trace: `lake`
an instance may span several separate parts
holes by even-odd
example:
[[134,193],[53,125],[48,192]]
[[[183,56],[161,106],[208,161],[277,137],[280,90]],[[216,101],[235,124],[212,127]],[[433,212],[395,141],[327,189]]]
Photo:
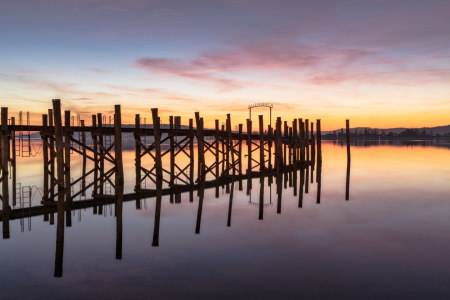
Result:
[[[355,299],[447,299],[450,294],[450,237],[450,149],[447,145],[415,142],[406,144],[360,143],[351,147],[351,169],[347,169],[346,146],[327,141],[322,144],[323,160],[321,169],[287,172],[278,177],[272,176],[248,179],[198,192],[162,197],[157,241],[155,245],[155,198],[124,202],[119,225],[113,204],[96,209],[90,208],[72,211],[72,226],[64,228],[64,253],[62,278],[54,278],[57,223],[39,216],[10,220],[10,239],[0,239],[2,299],[40,299],[44,298],[87,299],[149,299]],[[18,158],[17,181],[25,191],[31,190],[32,206],[38,205],[42,196],[42,156]],[[134,151],[124,151],[126,193],[134,189]],[[80,158],[73,153],[72,173],[74,177],[81,172]],[[34,150],[39,152],[40,144],[33,144]]]

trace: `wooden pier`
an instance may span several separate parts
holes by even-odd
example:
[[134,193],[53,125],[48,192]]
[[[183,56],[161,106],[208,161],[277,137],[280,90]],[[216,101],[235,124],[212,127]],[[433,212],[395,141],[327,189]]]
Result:
[[[215,186],[217,197],[220,185],[229,184],[254,177],[275,176],[277,181],[282,179],[276,175],[311,166],[310,171],[303,175],[312,180],[315,162],[321,163],[321,146],[320,119],[315,124],[307,119],[297,118],[288,123],[278,117],[274,128],[264,123],[264,117],[259,115],[257,127],[250,118],[246,120],[246,132],[242,123],[237,125],[238,130],[233,131],[231,115],[227,113],[225,123],[220,128],[219,120],[215,120],[215,129],[204,128],[204,119],[198,111],[183,126],[181,116],[171,116],[168,124],[162,125],[157,108],[150,109],[152,124],[143,126],[139,113],[135,117],[135,126],[124,126],[121,121],[121,105],[114,106],[113,124],[106,124],[106,117],[100,113],[92,114],[91,125],[78,117],[76,125],[70,111],[61,112],[61,100],[55,99],[47,113],[42,115],[42,125],[21,124],[16,124],[14,117],[9,117],[7,108],[1,108],[0,164],[1,168],[1,194],[2,208],[0,212],[3,228],[3,238],[9,238],[9,218],[17,218],[24,208],[16,208],[16,160],[17,156],[16,133],[29,132],[39,132],[42,140],[43,178],[43,193],[41,205],[28,209],[29,214],[34,215],[42,213],[47,214],[56,209],[58,213],[58,222],[71,226],[71,209],[91,206],[101,214],[103,200],[114,201],[117,209],[121,209],[123,201],[134,199],[139,210],[141,197],[159,197],[167,193],[171,202],[177,201],[177,194],[188,191],[192,202],[193,191]],[[132,134],[134,139],[135,165],[134,193],[124,195],[124,183],[122,134]],[[74,180],[71,170],[71,152],[82,156],[82,175]],[[91,190],[91,199],[85,199],[87,190]],[[81,195],[85,198],[81,201],[77,200]],[[10,203],[10,194],[14,195]]]

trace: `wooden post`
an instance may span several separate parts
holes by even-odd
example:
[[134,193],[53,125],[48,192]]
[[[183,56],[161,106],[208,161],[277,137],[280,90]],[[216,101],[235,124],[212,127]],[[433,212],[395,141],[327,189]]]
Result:
[[[47,133],[47,129],[45,128],[42,138],[44,140],[43,145],[43,167],[44,165],[43,172],[43,182],[44,180],[43,187],[43,199],[41,199],[45,202],[48,201],[49,197],[48,198],[49,190],[49,169],[48,171],[49,163],[49,151],[47,143],[48,141]],[[42,120],[43,126],[47,128],[48,122],[47,116],[48,115],[44,114],[42,116]]]
[[[173,116],[169,116],[169,128],[170,154],[170,187],[174,187],[175,169],[175,153],[174,132],[174,120]],[[172,192],[170,196],[171,200],[171,204],[173,201],[173,194]]]
[[302,119],[299,120],[300,136],[300,160],[302,167],[302,169],[305,165],[305,151],[306,143],[305,132],[304,123]]
[[[140,127],[140,115],[136,113],[135,118],[135,125],[136,131],[134,135],[135,141],[135,188],[134,190],[138,193],[140,192],[141,188],[141,144]],[[136,208],[139,209],[141,208],[140,205],[141,202],[139,198],[136,201]]]
[[252,170],[252,121],[249,119],[246,120],[247,124],[247,142],[248,152],[247,156],[248,158],[247,169],[247,173],[249,173],[250,174]]
[[314,124],[311,120],[311,179],[310,179],[312,184],[314,181],[314,177],[315,159],[315,143],[314,128]]
[[[228,156],[228,158],[231,154],[231,163],[233,180],[234,182],[235,171],[235,167],[234,142],[232,138],[231,122],[231,118],[230,114],[227,114],[227,119],[228,143],[227,152],[229,153]],[[230,167],[231,166],[227,166],[228,170]]]
[[215,139],[214,143],[215,147],[215,177],[216,181],[215,192],[215,197],[219,199],[219,171],[220,161],[219,159],[220,155],[220,151],[219,147],[220,143],[219,128],[219,121],[217,118],[215,121]]
[[310,157],[309,153],[310,147],[310,143],[309,126],[309,120],[307,119],[305,119],[305,130],[306,148],[305,147],[306,155],[306,161],[310,162]]
[[152,113],[152,116],[154,133],[155,153],[155,161],[156,175],[156,179],[157,183],[160,182],[162,183],[163,177],[161,151],[161,142],[160,123],[160,119],[158,115],[158,110],[157,108],[153,108],[151,109]]
[[[104,193],[104,183],[103,183],[105,175],[104,170],[104,162],[105,164],[104,158],[106,153],[104,153],[104,148],[103,150],[104,145],[103,140],[104,142],[103,135],[98,135],[100,136],[97,136],[99,144],[100,145],[98,149],[100,154],[99,161],[99,167],[100,179],[99,192],[102,196]],[[104,127],[103,126],[103,120],[102,115],[101,113],[97,113],[97,126],[100,128]],[[100,205],[100,209],[102,209],[102,205]]]
[[71,227],[71,215],[70,206],[72,202],[71,195],[71,183],[70,160],[70,139],[71,135],[70,128],[70,111],[65,110],[65,117],[64,140],[64,168],[65,188],[66,210],[66,226]]
[[277,172],[280,172],[282,167],[283,159],[282,154],[282,145],[281,130],[282,120],[281,122],[281,117],[277,117],[276,124],[276,162],[275,160],[276,168]]
[[260,151],[260,171],[263,172],[264,172],[265,168],[264,143],[264,130],[263,119],[263,115],[259,115],[259,133]]
[[116,170],[115,175],[115,186],[116,228],[116,259],[122,259],[122,230],[123,232],[122,224],[123,204],[124,182],[123,160],[122,155],[122,136],[121,105],[115,105],[114,122],[114,145]]
[[322,157],[321,142],[321,120],[319,119],[316,120],[316,124],[317,142],[317,159],[318,161],[322,161]]
[[63,248],[64,242],[64,228],[60,228],[64,226],[65,197],[64,174],[64,156],[63,133],[61,111],[61,105],[59,99],[53,99],[53,110],[55,129],[56,158],[57,168],[57,177],[56,175],[58,193],[57,208],[57,226],[59,226],[59,230],[57,230],[57,239],[56,243],[57,247],[57,251],[55,257],[55,266],[61,266],[61,268],[55,268],[55,277],[61,277],[62,275]]
[[[12,186],[13,190],[12,197],[12,205],[15,207],[17,203],[17,196],[15,190],[16,190],[17,180],[17,173],[16,154],[15,135],[15,131],[11,130],[10,135],[11,133],[11,159],[12,179]],[[15,126],[15,117],[11,117],[11,125]]]
[[198,169],[198,176],[199,178],[205,175],[205,165],[204,148],[203,127],[203,120],[204,119],[200,118],[199,112],[195,112],[196,123],[197,129],[198,153],[199,168]]
[[[55,187],[53,186],[57,185],[57,182],[56,178],[57,176],[55,170],[55,160],[56,158],[55,143],[53,138],[51,138],[49,142],[51,150],[49,153],[50,175],[51,182],[50,183],[51,188],[50,193],[50,200],[53,201],[55,200]],[[53,127],[53,134],[55,134],[54,122],[53,115],[53,109],[48,109],[48,123],[50,127]],[[52,212],[50,223],[53,217],[54,220],[54,218],[53,213]]]
[[271,125],[269,125],[268,128],[268,143],[267,141],[268,147],[268,166],[269,170],[271,170],[273,169],[272,160],[272,143],[273,133],[273,129]]
[[195,169],[194,162],[195,164],[194,157],[194,140],[193,123],[193,119],[189,119],[189,145],[190,153],[189,151],[190,161],[189,169],[190,175],[190,185],[194,185],[194,173]]
[[[285,142],[284,145],[283,163],[286,166],[288,162],[287,159],[287,142]],[[288,137],[288,128],[287,121],[284,121],[284,137],[287,141]]]
[[[98,146],[96,142],[94,142],[98,139],[93,134],[97,126],[96,121],[96,116],[94,113],[92,116],[92,126],[91,137],[93,141],[94,157],[94,181],[93,196],[95,197],[98,193],[98,183],[99,167],[98,150]],[[94,206],[94,212],[96,212],[96,206]]]
[[350,175],[351,158],[350,145],[350,127],[349,120],[346,120],[346,134],[347,154],[347,160],[346,179],[346,189],[345,200],[349,200],[349,195]]
[[293,123],[293,127],[292,125],[293,131],[293,163],[296,164],[297,162],[297,151],[298,145],[297,128],[297,119],[294,119],[292,123]]
[[[239,171],[239,175],[242,175],[242,149],[243,131],[243,124],[239,124],[239,138],[238,153],[238,157],[239,167],[238,165]],[[240,185],[240,189],[242,189],[241,183]],[[240,183],[242,182],[241,180]]]
[[[81,134],[82,151],[82,176],[81,187],[82,191],[81,195],[84,196],[86,196],[86,170],[87,166],[86,149],[86,134],[84,130]],[[81,127],[83,128],[85,127],[85,123],[83,119],[79,122],[81,123]]]
[[2,200],[3,226],[3,239],[10,239],[9,218],[10,207],[9,202],[9,195],[8,172],[9,144],[8,114],[8,107],[1,107],[1,153],[0,162],[2,171],[1,175],[2,187],[2,192],[1,196]]

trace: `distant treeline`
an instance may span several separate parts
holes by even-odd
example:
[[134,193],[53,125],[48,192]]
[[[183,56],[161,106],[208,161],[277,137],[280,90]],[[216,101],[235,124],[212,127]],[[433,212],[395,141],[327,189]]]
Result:
[[[440,134],[433,133],[433,130],[419,129],[406,129],[400,132],[394,132],[386,130],[380,129],[373,129],[369,128],[359,129],[350,129],[350,138],[353,139],[427,139],[446,138],[450,138],[450,133]],[[322,137],[324,139],[346,139],[346,133],[344,129],[336,130],[330,133],[323,134]]]

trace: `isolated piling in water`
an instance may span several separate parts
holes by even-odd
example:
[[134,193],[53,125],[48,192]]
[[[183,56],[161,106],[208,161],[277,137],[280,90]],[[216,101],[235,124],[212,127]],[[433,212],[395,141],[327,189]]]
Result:
[[346,179],[346,189],[345,200],[349,200],[349,194],[350,174],[351,157],[350,144],[350,121],[348,120],[346,120],[346,134],[347,154],[347,160]]
[[321,120],[319,119],[316,120],[316,124],[317,142],[317,159],[318,161],[322,161],[322,157],[321,140]]
[[135,172],[135,189],[136,191],[140,190],[141,186],[141,143],[141,138],[139,134],[139,131],[141,127],[140,124],[140,115],[136,113],[135,118],[135,126],[136,130],[134,138],[135,138],[135,167],[136,165]]

